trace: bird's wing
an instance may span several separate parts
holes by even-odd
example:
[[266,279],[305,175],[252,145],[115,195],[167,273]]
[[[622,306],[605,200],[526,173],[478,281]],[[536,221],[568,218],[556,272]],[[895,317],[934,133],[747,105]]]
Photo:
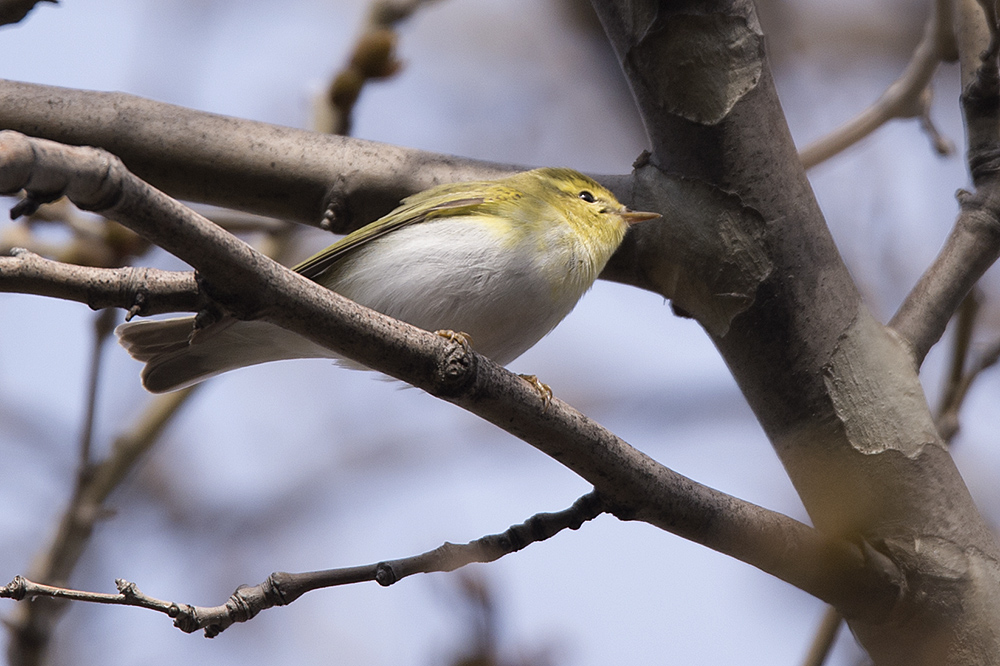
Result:
[[400,206],[382,218],[346,236],[337,242],[295,266],[293,270],[315,281],[348,254],[367,243],[400,228],[428,220],[472,213],[489,214],[497,201],[519,196],[517,191],[491,183],[457,183],[439,186],[404,199]]

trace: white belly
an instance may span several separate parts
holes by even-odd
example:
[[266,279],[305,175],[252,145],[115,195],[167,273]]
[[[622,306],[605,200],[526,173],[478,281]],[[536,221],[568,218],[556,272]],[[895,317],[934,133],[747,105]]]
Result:
[[495,228],[480,222],[450,219],[425,222],[398,230],[363,247],[346,259],[326,286],[359,303],[429,331],[448,329],[469,334],[474,349],[505,365],[532,346],[570,312],[589,285],[574,286],[577,281],[557,278],[567,270],[554,264],[561,258],[538,248],[518,247],[499,237]]

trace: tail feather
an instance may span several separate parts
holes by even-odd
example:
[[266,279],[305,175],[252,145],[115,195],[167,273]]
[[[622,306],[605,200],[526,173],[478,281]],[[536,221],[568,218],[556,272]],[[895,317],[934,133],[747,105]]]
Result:
[[194,331],[194,317],[182,317],[167,320],[153,321],[141,321],[122,324],[115,331],[121,344],[134,359],[147,363],[156,356],[186,348]]
[[133,358],[146,364],[142,372],[142,381],[145,388],[154,393],[168,392],[195,384],[218,374],[239,368],[272,361],[299,358],[337,358],[336,354],[289,331],[265,322],[224,319],[195,336],[194,316],[163,320],[134,322],[122,324],[115,330],[120,342]]

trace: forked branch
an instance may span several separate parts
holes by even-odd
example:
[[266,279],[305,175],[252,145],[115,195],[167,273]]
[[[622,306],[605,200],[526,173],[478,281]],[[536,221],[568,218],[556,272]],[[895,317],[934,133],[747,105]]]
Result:
[[800,158],[806,170],[830,158],[861,140],[889,121],[898,118],[918,117],[931,138],[935,149],[940,154],[949,154],[954,147],[937,132],[929,118],[931,95],[930,82],[941,61],[956,59],[951,16],[951,0],[935,0],[932,4],[932,14],[927,22],[923,36],[903,74],[886,89],[876,102],[847,123],[801,150]]
[[[952,231],[939,254],[908,295],[889,324],[909,342],[918,366],[932,346],[939,340],[953,314],[978,280],[1000,255],[1000,123],[1000,72],[998,68],[998,49],[996,13],[991,10],[986,12],[989,35],[989,44],[973,43],[963,44],[961,51],[982,54],[961,96],[967,131],[969,165],[975,192],[959,192],[960,212]],[[991,7],[991,2],[983,2],[984,6]],[[957,3],[967,10],[967,4]]]

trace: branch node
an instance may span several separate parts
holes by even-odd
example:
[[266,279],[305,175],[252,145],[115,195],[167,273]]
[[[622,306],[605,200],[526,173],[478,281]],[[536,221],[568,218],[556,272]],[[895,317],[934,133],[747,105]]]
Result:
[[477,375],[478,356],[471,348],[467,335],[450,331],[438,331],[437,334],[448,341],[439,357],[431,394],[440,397],[459,395],[463,391],[474,381]]
[[142,314],[143,311],[147,303],[146,291],[140,288],[135,293],[133,305],[129,309],[125,317],[125,321],[128,322],[132,320],[135,316]]
[[269,592],[265,594],[276,606],[284,606],[291,603],[304,593],[305,589],[296,590],[292,589],[286,590],[286,586],[292,586],[296,581],[296,577],[286,572],[273,572],[264,583]]
[[239,585],[226,604],[230,619],[234,622],[245,622],[252,618],[256,613],[255,605],[256,597],[261,596],[261,590],[257,587],[253,587],[246,585]]
[[0,598],[10,598],[16,601],[21,601],[26,597],[27,582],[22,576],[18,575],[7,585],[0,589]]
[[[965,229],[974,232],[992,246],[1000,242],[1000,211],[996,197],[991,196],[987,189],[982,189],[973,194],[966,193],[959,198],[962,212],[957,223]],[[991,167],[1000,173],[1000,152]]]
[[[968,160],[969,166],[973,182],[980,183],[986,177],[1000,172],[1000,147],[993,145],[987,148],[973,149],[969,149]],[[996,100],[1000,105],[1000,97]]]
[[[173,625],[185,633],[189,634],[193,633],[201,628],[196,608],[187,604],[181,605],[175,603],[170,606],[167,614],[174,619]],[[206,628],[206,636],[209,632]]]
[[134,601],[139,598],[141,594],[135,583],[120,578],[115,580],[116,587],[121,595],[130,602]]
[[[874,574],[874,578],[881,586],[886,584],[897,591],[895,597],[885,599],[887,608],[869,608],[866,612],[883,617],[887,617],[899,600],[903,598],[907,588],[905,575],[895,561],[867,540],[862,539],[860,543],[863,558],[866,568]],[[886,544],[882,543],[883,549]],[[845,617],[849,616],[844,612]]]
[[329,195],[324,210],[322,218],[319,225],[321,229],[335,233],[341,233],[350,227],[351,216],[344,196],[340,193],[334,192]]
[[379,562],[376,566],[376,570],[375,579],[378,584],[384,587],[387,587],[398,581],[398,579],[390,563],[384,562]]
[[195,270],[195,279],[198,289],[212,304],[204,308],[197,313],[195,323],[195,333],[205,329],[222,318],[223,314],[227,314],[239,320],[251,320],[258,319],[260,314],[260,308],[254,299],[241,298],[239,294],[227,288],[220,287],[218,282],[214,283],[207,281],[201,271]]
[[32,192],[28,192],[25,196],[12,207],[10,211],[10,220],[16,220],[23,216],[29,217],[35,214],[42,205],[52,202],[61,197],[62,193],[51,193],[45,194]]

